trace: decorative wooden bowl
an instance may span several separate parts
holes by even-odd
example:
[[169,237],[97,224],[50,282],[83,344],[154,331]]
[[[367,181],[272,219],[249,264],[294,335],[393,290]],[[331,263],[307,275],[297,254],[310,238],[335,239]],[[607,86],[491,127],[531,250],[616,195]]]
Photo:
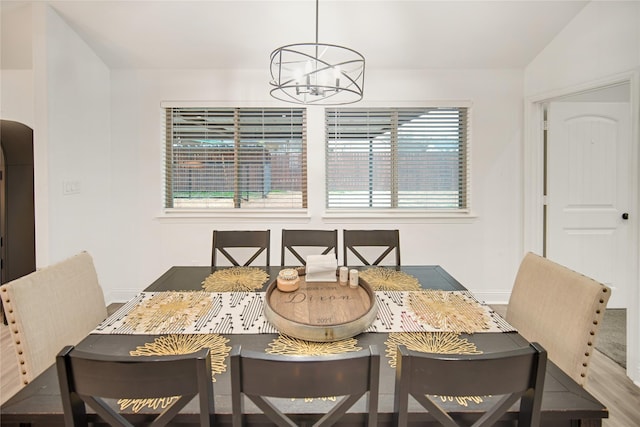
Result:
[[323,342],[337,341],[355,336],[370,326],[376,318],[377,310],[375,294],[369,285],[362,280],[357,288],[341,285],[337,282],[305,282],[305,276],[301,276],[298,290],[291,292],[282,292],[278,290],[275,280],[267,287],[264,311],[266,317],[281,333],[292,337],[310,341]]

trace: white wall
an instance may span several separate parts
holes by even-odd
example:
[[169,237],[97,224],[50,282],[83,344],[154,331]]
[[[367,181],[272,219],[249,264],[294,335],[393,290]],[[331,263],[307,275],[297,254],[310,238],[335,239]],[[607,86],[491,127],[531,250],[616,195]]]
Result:
[[33,71],[30,69],[25,70],[21,69],[2,69],[0,72],[0,118],[7,120],[18,121],[32,128],[34,127],[34,108],[33,77]]
[[562,31],[525,69],[525,97],[537,95],[590,82],[626,71],[631,71],[640,66],[640,1],[591,1]]
[[208,265],[210,261],[211,231],[215,228],[270,228],[272,232],[272,259],[278,263],[280,232],[282,227],[343,228],[400,228],[403,264],[440,264],[465,285],[487,300],[506,302],[521,255],[521,203],[520,150],[522,134],[522,70],[456,70],[385,72],[368,71],[365,100],[358,105],[430,105],[444,100],[471,102],[472,210],[476,218],[465,220],[404,220],[396,218],[377,220],[323,218],[324,208],[323,201],[324,187],[323,110],[318,107],[309,108],[309,218],[244,219],[241,212],[230,218],[162,218],[162,185],[163,113],[161,101],[190,101],[231,106],[261,105],[266,106],[279,105],[268,96],[268,74],[266,70],[233,72],[213,70],[134,71],[112,70],[112,163],[114,215],[113,239],[129,243],[109,256],[109,262],[117,267],[123,280],[106,284],[108,297],[115,298],[140,290],[172,265]]
[[[110,191],[110,71],[81,38],[49,7],[39,4],[33,6],[33,106],[36,208],[36,263],[38,267],[56,262],[83,250],[89,251],[94,257],[98,274],[107,278],[112,270],[109,258],[115,249],[109,233],[113,225],[110,219],[111,204],[109,199]],[[64,194],[64,184],[74,184],[74,194]],[[15,97],[20,103],[23,98]]]
[[1,45],[0,54],[0,62],[2,69],[21,70],[28,70],[32,69],[32,6],[28,3],[21,3],[13,2],[9,5],[3,4],[0,10],[0,41]]
[[20,5],[16,4],[0,9],[0,119],[18,121],[32,128],[34,127],[34,94],[32,56],[32,8],[30,4]]
[[[639,100],[638,77],[640,70],[640,1],[591,1],[525,69],[525,97],[529,99],[543,99],[554,94],[569,93],[575,89],[585,89],[591,86],[597,86],[599,82],[614,81],[621,76],[630,76],[631,87],[633,92],[631,98],[634,150],[636,155],[633,161],[635,167],[632,186],[636,189],[640,187],[638,180],[639,149],[638,144]],[[631,285],[627,327],[627,373],[636,383],[640,385],[640,284],[638,280],[638,247],[634,249],[637,263],[634,267],[635,281]],[[535,153],[536,138],[525,139],[525,153]],[[640,206],[636,195],[635,211],[640,213]],[[633,233],[636,239],[640,238],[637,227]],[[529,201],[536,194],[524,195]],[[533,224],[533,230],[540,225]],[[530,162],[525,158],[526,165]]]
[[[109,279],[112,270],[109,255],[115,251],[110,237],[110,140],[110,73],[108,68],[75,32],[50,8],[42,3],[6,9],[1,16],[3,22],[0,118],[20,122],[34,129],[35,206],[36,214],[36,266],[41,267],[63,259],[82,250],[87,250],[94,256],[99,275]],[[77,194],[63,195],[63,185],[70,182],[77,185]]]

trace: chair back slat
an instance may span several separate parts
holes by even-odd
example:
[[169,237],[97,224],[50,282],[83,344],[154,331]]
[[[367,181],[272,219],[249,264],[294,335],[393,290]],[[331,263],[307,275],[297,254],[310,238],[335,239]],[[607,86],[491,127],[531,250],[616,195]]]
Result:
[[306,265],[306,260],[302,252],[301,248],[317,248],[316,252],[323,255],[327,255],[333,251],[337,260],[337,230],[300,230],[282,229],[281,252],[281,266],[290,265],[285,263],[287,258],[286,256],[289,252],[301,265]]
[[396,423],[400,426],[406,426],[408,421],[408,401],[410,396],[428,410],[431,415],[444,425],[457,427],[458,423],[435,398],[429,396],[501,396],[472,426],[493,426],[520,398],[519,426],[538,426],[540,421],[540,412],[547,358],[545,350],[538,343],[532,343],[529,347],[510,351],[473,355],[459,355],[424,353],[409,350],[403,345],[398,345],[397,356],[394,413]]
[[[397,268],[401,264],[399,234],[399,230],[343,230],[343,247],[344,265],[355,265],[350,260],[349,254],[354,256],[364,265],[381,265],[393,251],[395,254],[394,264]],[[383,249],[381,254],[378,249],[375,260],[371,254],[365,254],[365,250],[373,248]]]
[[[270,266],[270,230],[247,231],[231,230],[214,230],[212,240],[212,250],[211,267],[218,266],[218,253],[222,254],[231,265],[236,266],[249,266],[259,258],[265,260],[259,265]],[[238,260],[238,255],[234,255],[227,249],[235,249],[239,248],[250,249],[249,254],[243,254],[247,257],[244,262]],[[264,253],[263,257],[259,256]]]
[[257,405],[270,420],[278,425],[297,425],[292,418],[274,404],[271,398],[299,398],[342,397],[330,412],[316,421],[313,426],[331,425],[343,416],[350,407],[368,392],[367,401],[368,425],[374,427],[377,423],[377,411],[380,361],[376,346],[356,352],[325,356],[300,356],[274,355],[242,350],[238,345],[232,349],[230,364],[232,383],[232,398],[233,426],[238,427],[243,423],[242,406],[242,399],[244,395]]
[[149,399],[179,396],[158,415],[152,426],[166,425],[195,396],[199,394],[200,426],[210,426],[214,411],[212,378],[211,373],[211,359],[208,348],[186,355],[149,356],[115,356],[90,353],[74,349],[74,346],[67,346],[57,355],[56,362],[66,425],[70,427],[87,426],[86,405],[90,406],[103,420],[115,426],[130,426],[131,424],[116,408],[109,405],[104,399]]
[[[421,373],[428,370],[428,381],[418,382],[412,382],[411,393],[434,394],[440,394],[449,396],[472,395],[493,395],[511,393],[517,390],[524,391],[532,386],[531,364],[535,355],[527,347],[519,351],[510,352],[492,353],[484,357],[457,355],[446,355],[434,354],[434,357],[415,357],[412,361],[412,369]],[[451,381],[450,375],[452,371],[456,373],[453,379],[460,379],[460,381]],[[499,371],[508,372],[512,375],[495,375]]]

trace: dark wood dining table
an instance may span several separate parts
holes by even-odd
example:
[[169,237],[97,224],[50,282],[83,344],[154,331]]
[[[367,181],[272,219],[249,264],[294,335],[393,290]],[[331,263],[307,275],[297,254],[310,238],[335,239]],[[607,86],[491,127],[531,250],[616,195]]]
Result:
[[[542,406],[541,425],[546,427],[565,426],[602,426],[602,418],[608,418],[607,408],[551,362],[547,366]],[[55,366],[52,366],[3,404],[0,409],[0,422],[2,426],[29,424],[36,426],[56,426],[64,424],[63,414]],[[385,342],[389,334],[364,332],[356,336],[358,346],[377,345],[381,356],[378,425],[392,425],[393,413],[395,369],[389,365],[385,352]],[[144,292],[181,291],[200,291],[204,280],[214,271],[211,267],[187,266],[176,266],[171,268],[146,288]],[[154,339],[155,335],[109,334],[90,334],[76,346],[87,351],[111,354],[129,354],[131,350]],[[466,291],[465,287],[439,266],[401,266],[401,271],[417,278],[422,288],[447,291]],[[483,352],[491,352],[526,347],[530,343],[516,332],[484,332],[461,335]],[[214,385],[216,425],[231,425],[231,405],[230,376],[228,370],[216,375]],[[301,424],[308,423],[316,414],[325,414],[328,403],[318,399],[310,401],[287,402],[287,412],[295,415]],[[263,333],[259,334],[226,334],[229,346],[241,345],[245,349],[264,351],[278,334]],[[448,405],[454,417],[467,420],[475,419],[486,404],[482,401],[461,403],[452,400]],[[363,425],[366,411],[363,398],[348,413],[338,425]],[[175,425],[198,425],[197,403],[194,399],[175,419]],[[247,425],[268,425],[268,421],[255,406],[247,402],[245,407]],[[424,409],[416,405],[410,407],[410,420],[419,425],[437,425]],[[136,412],[128,408],[122,412],[133,422],[143,421],[149,417],[148,413],[160,411],[147,408]],[[517,405],[503,417],[498,426],[515,426],[517,418]],[[276,278],[281,267],[266,267],[269,278],[262,291]],[[89,409],[89,422],[96,421],[96,415]]]

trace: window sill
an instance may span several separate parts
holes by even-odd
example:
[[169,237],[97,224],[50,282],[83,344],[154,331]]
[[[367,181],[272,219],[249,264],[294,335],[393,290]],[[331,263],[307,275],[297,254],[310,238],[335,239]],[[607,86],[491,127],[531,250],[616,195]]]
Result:
[[452,211],[435,212],[431,211],[415,210],[408,211],[393,209],[384,209],[368,211],[360,210],[326,210],[323,215],[323,220],[328,223],[335,223],[356,219],[363,222],[387,222],[394,223],[400,220],[405,223],[473,223],[478,217],[470,212]]
[[[167,209],[155,218],[159,221],[165,223],[187,222],[192,223],[209,222],[213,219],[220,221],[231,221],[236,223],[261,221],[268,222],[288,222],[297,220],[307,222],[311,218],[307,209],[269,210],[264,209],[210,210],[177,210]],[[405,211],[385,209],[371,211],[357,210],[341,210],[326,210],[322,215],[322,220],[327,223],[338,223],[355,220],[365,223],[396,223],[400,220],[404,223],[473,223],[478,217],[470,212],[451,211],[447,212],[419,211]]]
[[167,209],[155,218],[161,222],[205,222],[211,219],[222,220],[231,220],[235,222],[254,222],[257,220],[275,221],[280,220],[308,220],[310,217],[307,209],[289,209],[285,210],[269,209],[221,209],[215,210],[211,209],[201,210]]

